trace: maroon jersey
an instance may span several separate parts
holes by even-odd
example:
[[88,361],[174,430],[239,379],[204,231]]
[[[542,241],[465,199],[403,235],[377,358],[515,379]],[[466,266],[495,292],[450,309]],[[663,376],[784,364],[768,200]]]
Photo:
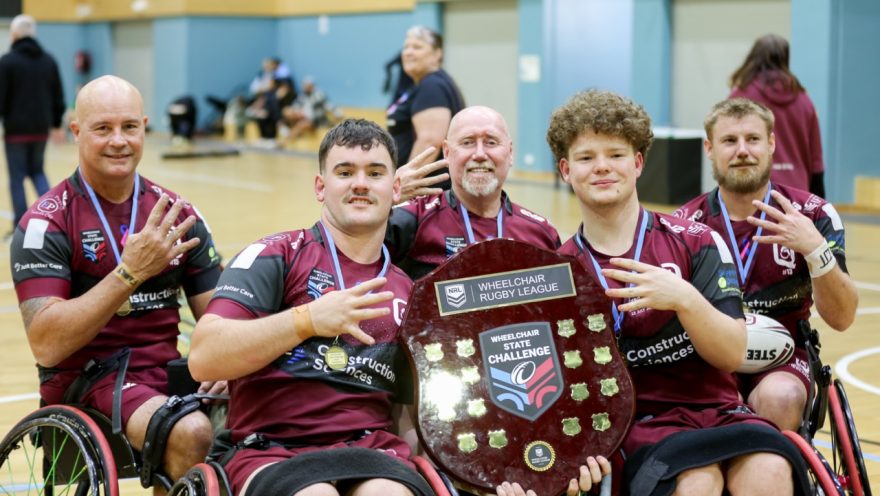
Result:
[[[757,228],[744,220],[731,222],[735,243],[731,238],[722,213],[717,188],[698,197],[676,210],[673,215],[705,223],[719,233],[735,257],[740,256],[744,266],[750,249],[755,250],[751,267],[746,276],[745,284],[741,284],[744,294],[743,299],[750,312],[768,315],[783,324],[791,333],[799,347],[803,346],[800,334],[797,330],[798,321],[809,319],[812,302],[812,286],[808,267],[803,256],[786,247],[778,245],[755,244],[750,240],[756,233]],[[827,240],[842,270],[846,271],[844,227],[840,217],[832,205],[819,197],[805,191],[774,183],[771,187],[793,202],[793,206],[812,221],[817,229]],[[770,204],[776,208],[782,209],[771,197]]]
[[[12,273],[19,302],[39,297],[75,298],[87,292],[111,272],[118,264],[107,236],[113,236],[121,253],[123,234],[129,230],[132,201],[115,204],[98,199],[112,233],[107,233],[78,173],[74,173],[40,198],[23,217],[14,234],[11,251]],[[191,215],[197,216],[197,223],[181,238],[181,242],[197,237],[201,240],[197,247],[177,257],[159,274],[142,283],[129,297],[133,312],[123,317],[114,316],[92,341],[56,366],[57,370],[79,370],[90,358],[103,358],[126,346],[131,348],[130,368],[164,367],[169,360],[179,357],[177,346],[179,315],[179,288],[183,288],[188,297],[212,290],[219,276],[220,259],[214,247],[209,229],[196,210],[188,204],[180,211],[175,226]],[[163,192],[174,198],[178,196],[141,176],[136,226],[131,227],[132,232],[140,231]]]
[[[466,216],[462,215],[463,206],[450,189],[440,195],[419,197],[400,204],[393,209],[386,235],[385,242],[392,254],[392,260],[414,279],[422,277],[472,242],[500,237],[498,218],[485,218],[465,211]],[[544,249],[555,250],[561,245],[558,233],[548,220],[510,201],[506,193],[502,193],[502,204],[500,233],[501,237],[525,242]],[[470,224],[474,240],[469,240],[465,217]]]
[[[397,343],[397,333],[411,288],[411,280],[398,268],[390,264],[385,275],[388,281],[381,291],[391,290],[395,295],[395,299],[379,304],[392,310],[388,316],[360,322],[360,328],[377,340],[375,345],[367,346],[348,335],[342,335],[335,344],[333,338],[312,337],[284,354],[263,369],[229,383],[231,397],[227,424],[236,442],[252,433],[261,433],[269,438],[306,445],[325,445],[349,440],[354,432],[390,428],[392,400],[407,402],[411,400],[411,379],[406,359]],[[249,246],[234,258],[222,275],[207,311],[226,318],[253,319],[276,313],[313,301],[326,293],[340,288],[333,261],[320,229],[317,225],[309,229],[281,233],[266,237]],[[339,251],[338,257],[345,284],[348,288],[377,276],[383,267],[384,260],[365,265],[354,262]],[[348,365],[341,371],[327,367],[324,356],[328,348],[334,345],[343,347],[348,354]]]
[[[699,409],[737,402],[737,388],[733,375],[715,368],[699,356],[675,313],[647,308],[625,313],[620,330],[618,346],[629,367],[636,391],[637,411],[639,415],[660,413],[677,405]],[[721,238],[705,225],[643,210],[649,215],[640,262],[670,270],[691,283],[716,308],[733,318],[743,318],[741,298],[731,257]],[[573,237],[564,244],[559,252],[577,257],[591,274],[598,279],[592,261]],[[603,268],[618,268],[610,264],[610,257],[594,250],[581,237],[582,246],[590,250],[597,263]],[[623,258],[635,258],[636,241]],[[608,278],[609,287],[622,287],[622,283]]]

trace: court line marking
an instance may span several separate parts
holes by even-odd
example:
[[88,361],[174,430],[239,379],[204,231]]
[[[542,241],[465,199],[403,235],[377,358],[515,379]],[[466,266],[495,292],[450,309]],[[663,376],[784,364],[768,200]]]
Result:
[[880,354],[880,347],[876,347],[866,349],[846,355],[836,362],[834,369],[837,375],[844,381],[869,393],[880,396],[880,387],[875,386],[859,379],[849,372],[848,368],[850,364],[860,359],[871,355]]
[[39,393],[35,392],[33,393],[27,393],[15,395],[0,397],[0,404],[12,403],[22,401],[40,399]]
[[222,178],[203,174],[188,172],[182,172],[168,168],[162,167],[158,167],[151,169],[158,174],[152,175],[159,175],[159,174],[177,179],[181,179],[216,185],[236,189],[241,189],[260,192],[271,192],[275,189],[264,183]]
[[870,283],[864,282],[854,281],[854,284],[857,288],[869,290],[876,291],[880,292],[880,284]]
[[[871,453],[865,452],[863,447],[862,454],[864,459],[876,462],[880,462],[880,456]],[[813,439],[813,444],[817,446],[831,449],[834,446],[829,442],[821,440]]]

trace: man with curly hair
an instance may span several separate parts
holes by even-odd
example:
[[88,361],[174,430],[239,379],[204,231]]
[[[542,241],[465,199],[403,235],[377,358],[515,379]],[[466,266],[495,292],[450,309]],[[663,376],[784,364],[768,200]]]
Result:
[[[640,205],[636,189],[653,137],[650,118],[641,106],[615,93],[592,90],[578,93],[553,113],[546,137],[562,176],[579,198],[583,221],[577,232],[559,251],[576,257],[606,290],[620,350],[629,365],[636,391],[636,422],[622,444],[628,458],[623,479],[632,494],[648,494],[661,489],[684,494],[721,494],[725,488],[732,494],[792,494],[792,468],[780,453],[788,442],[768,422],[755,415],[739,400],[733,373],[745,357],[746,339],[741,296],[729,250],[716,232],[701,224],[649,211]],[[760,439],[756,448],[736,440],[747,436]],[[682,450],[675,442],[685,440]]]

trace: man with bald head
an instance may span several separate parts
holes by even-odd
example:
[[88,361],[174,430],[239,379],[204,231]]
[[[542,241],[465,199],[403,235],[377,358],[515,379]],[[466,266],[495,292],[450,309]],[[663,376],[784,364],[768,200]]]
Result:
[[10,23],[11,46],[9,52],[0,57],[0,116],[4,129],[4,145],[9,177],[9,188],[14,212],[13,229],[28,208],[24,185],[25,178],[30,179],[38,195],[44,194],[50,188],[44,170],[44,153],[51,129],[55,129],[53,139],[57,141],[64,140],[61,124],[65,106],[61,80],[55,59],[43,49],[36,39],[37,24],[30,15],[18,15]]
[[[79,149],[79,167],[66,179],[43,195],[23,217],[14,234],[11,252],[12,273],[28,340],[39,370],[41,399],[47,404],[76,403],[92,407],[113,418],[115,428],[122,427],[134,447],[141,450],[154,413],[164,408],[169,391],[165,364],[179,357],[176,347],[179,317],[178,293],[182,287],[196,319],[203,313],[221,270],[209,230],[195,209],[175,194],[138,175],[137,168],[142,155],[147,121],[140,92],[126,80],[106,75],[85,85],[77,96],[75,120],[69,125]],[[163,464],[166,473],[175,479],[206,456],[212,437],[210,422],[203,413],[196,411],[185,415],[173,426],[164,455],[155,465]],[[224,384],[202,384],[202,390],[217,392]]]
[[[513,164],[513,144],[504,118],[495,110],[480,105],[463,109],[453,117],[443,144],[444,160],[424,167],[428,169],[447,161],[452,185],[451,189],[441,193],[413,198],[398,205],[393,210],[386,233],[386,243],[392,254],[392,260],[414,280],[423,276],[468,245],[483,240],[500,237],[522,241],[549,250],[555,250],[561,245],[558,233],[548,220],[512,202],[503,190],[504,183]],[[411,167],[419,162],[419,157],[405,167]]]

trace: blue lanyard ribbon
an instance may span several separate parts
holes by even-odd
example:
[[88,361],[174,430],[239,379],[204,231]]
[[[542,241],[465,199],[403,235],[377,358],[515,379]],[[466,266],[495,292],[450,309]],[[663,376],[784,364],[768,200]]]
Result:
[[[327,246],[331,256],[336,274],[339,290],[345,290],[346,286],[338,256],[336,246],[330,231],[324,226],[323,222],[319,221],[320,224],[327,242]],[[383,243],[382,247],[383,265],[381,270],[376,277],[383,277],[386,273],[390,264],[390,255],[387,248]]]
[[[717,195],[720,207],[723,217],[733,253],[740,282],[740,286],[744,289],[757,249],[757,243],[746,243],[741,251],[737,249],[739,248],[726,206],[722,198],[720,188]],[[763,203],[769,204],[772,185],[768,183],[768,188]],[[759,226],[754,236],[761,236],[763,228]],[[760,220],[765,220],[766,216],[766,211],[761,211]],[[746,259],[744,264],[743,258]]]
[[[582,253],[586,254],[590,259],[602,287],[607,290],[609,287],[607,280],[601,271],[601,268],[591,251],[586,247],[585,240],[583,233],[583,224],[581,224],[575,237],[575,241]],[[636,250],[634,256],[634,261],[639,262],[641,257],[647,227],[648,217],[648,213],[645,209],[641,209],[641,220],[636,245]],[[614,321],[614,328],[615,336],[619,337],[621,328],[625,313],[618,310],[616,303],[612,298],[612,314]],[[626,287],[633,287],[632,282]]]
[[[469,217],[469,213],[463,204],[459,204],[459,209],[465,226],[468,244],[469,245],[475,243],[475,238]],[[496,219],[497,225],[497,238],[501,239],[503,235],[503,216],[504,206],[502,202],[501,208],[500,208]]]
[[[121,263],[121,254],[112,231],[97,197],[94,191],[85,179],[80,170],[80,178],[88,193],[92,203],[101,221],[104,230],[108,238],[117,263]],[[137,217],[140,182],[139,174],[135,172],[135,177],[134,190],[132,198],[132,206],[130,220],[129,224],[123,237],[123,246],[128,233],[134,232]]]

